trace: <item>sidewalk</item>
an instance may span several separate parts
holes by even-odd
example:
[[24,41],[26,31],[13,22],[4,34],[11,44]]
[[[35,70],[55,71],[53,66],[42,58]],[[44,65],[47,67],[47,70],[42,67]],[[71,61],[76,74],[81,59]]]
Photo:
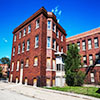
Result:
[[7,90],[16,92],[26,96],[35,98],[41,100],[100,100],[100,99],[88,96],[86,96],[78,94],[66,92],[64,92],[53,90],[46,89],[37,87],[29,86],[30,85],[27,86],[19,84],[11,83],[4,83],[0,82],[0,89],[7,89]]

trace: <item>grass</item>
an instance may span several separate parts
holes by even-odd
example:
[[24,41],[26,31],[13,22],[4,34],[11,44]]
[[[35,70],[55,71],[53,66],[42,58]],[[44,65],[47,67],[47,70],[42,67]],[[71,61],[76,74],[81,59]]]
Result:
[[99,89],[96,87],[80,87],[74,86],[76,87],[71,86],[67,86],[65,87],[49,87],[51,88],[43,87],[45,88],[55,90],[67,92],[73,92],[74,93],[86,95],[95,97],[100,98],[100,94],[95,92]]

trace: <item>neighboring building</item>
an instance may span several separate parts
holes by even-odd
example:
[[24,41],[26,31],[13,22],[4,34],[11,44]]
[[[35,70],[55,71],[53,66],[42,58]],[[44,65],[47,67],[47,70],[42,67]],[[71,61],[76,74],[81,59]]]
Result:
[[[77,35],[70,37],[66,39],[66,47],[68,51],[69,45],[70,44],[75,44],[75,42],[78,46],[78,49],[81,51],[79,52],[82,57],[82,62],[84,65],[82,66],[84,67],[80,69],[85,72],[86,72],[88,66],[93,65],[93,64],[95,61],[95,59],[97,59],[99,55],[98,53],[100,52],[100,28],[96,28],[96,29],[91,30]],[[85,82],[87,83],[100,84],[100,66],[99,61],[98,63],[94,68],[93,70],[90,70],[86,78]]]
[[[65,31],[57,22],[56,16],[51,12],[47,12],[43,7],[41,8],[29,18],[16,28],[13,32],[13,39],[12,52],[11,59],[10,74],[9,78],[10,82],[22,83],[28,85],[26,84],[37,86],[63,86],[65,82],[64,73],[64,66],[63,57],[67,55],[65,55],[66,51],[66,33]],[[56,65],[57,63],[57,67]]]
[[6,64],[0,64],[0,67],[2,67],[2,75],[3,77],[7,77],[8,65]]

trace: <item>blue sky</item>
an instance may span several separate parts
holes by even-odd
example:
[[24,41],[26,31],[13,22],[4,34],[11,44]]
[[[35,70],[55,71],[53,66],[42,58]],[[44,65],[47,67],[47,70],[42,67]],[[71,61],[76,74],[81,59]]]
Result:
[[12,33],[13,29],[17,27],[19,25],[43,6],[44,6],[47,11],[52,11],[56,14],[59,21],[59,22],[66,31],[67,35],[67,37],[69,37],[83,32],[96,28],[100,26],[100,0],[0,0],[0,41],[0,58],[5,56],[11,58],[11,54],[12,44],[13,35]]

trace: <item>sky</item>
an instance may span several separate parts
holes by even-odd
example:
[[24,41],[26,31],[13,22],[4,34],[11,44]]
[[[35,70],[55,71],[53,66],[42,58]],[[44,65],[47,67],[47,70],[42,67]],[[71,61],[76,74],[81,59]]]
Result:
[[67,36],[68,37],[84,32],[95,28],[100,27],[100,0],[0,0],[0,58],[4,57],[8,57],[11,58],[12,43],[13,35],[12,33],[14,29],[15,28],[23,22],[32,15],[43,6],[46,10],[51,12],[52,11],[57,17],[59,24],[66,30]]

